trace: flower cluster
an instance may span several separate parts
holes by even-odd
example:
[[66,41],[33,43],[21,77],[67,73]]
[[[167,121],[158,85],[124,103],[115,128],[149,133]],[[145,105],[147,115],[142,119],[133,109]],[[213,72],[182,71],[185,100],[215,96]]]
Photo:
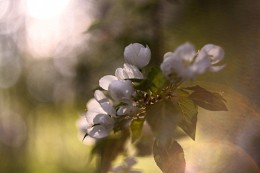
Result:
[[[92,99],[87,103],[86,122],[84,122],[85,126],[80,126],[81,129],[89,136],[93,138],[102,138],[108,136],[113,129],[116,122],[121,116],[130,116],[134,117],[140,110],[140,100],[144,99],[137,94],[138,90],[134,81],[138,80],[138,82],[147,80],[142,68],[148,65],[151,58],[151,52],[148,46],[144,46],[138,43],[134,43],[127,46],[124,51],[124,56],[125,62],[122,68],[117,68],[114,75],[107,75],[102,77],[99,81],[100,89],[96,90]],[[210,44],[205,45],[200,51],[196,51],[193,45],[189,43],[185,43],[177,48],[174,52],[169,52],[164,55],[164,60],[160,66],[161,72],[169,83],[166,84],[171,85],[177,82],[181,82],[192,79],[198,75],[208,71],[217,72],[224,68],[225,65],[215,65],[222,60],[224,56],[224,52],[222,48],[216,45]]]
[[178,76],[183,80],[187,80],[192,79],[198,75],[203,73],[208,70],[208,71],[217,72],[224,68],[225,65],[216,66],[217,63],[221,61],[224,57],[224,52],[222,48],[216,45],[210,44],[205,45],[199,52],[196,52],[194,47],[191,43],[187,43],[180,46],[173,52],[169,52],[164,55],[164,59],[163,62],[160,67],[161,67],[162,72],[171,80],[175,79],[177,75]]
[[[141,171],[132,169],[136,161],[132,158],[125,159],[123,164],[111,169],[111,163],[119,154],[123,152],[122,148],[130,137],[132,143],[142,140],[141,136],[145,122],[149,125],[155,139],[153,143],[153,153],[154,159],[158,167],[164,172],[185,172],[185,161],[183,149],[176,140],[175,130],[177,126],[195,141],[198,107],[213,111],[226,111],[228,110],[225,104],[226,100],[219,93],[209,91],[199,85],[187,86],[181,86],[182,83],[208,71],[217,72],[223,69],[226,65],[218,65],[224,57],[224,51],[220,46],[209,44],[205,45],[198,52],[191,43],[182,44],[173,51],[166,53],[160,67],[147,67],[151,58],[151,52],[148,46],[144,46],[138,43],[134,43],[127,46],[124,51],[124,56],[125,62],[122,67],[116,69],[114,75],[108,75],[104,76],[99,79],[99,87],[95,90],[93,98],[88,101],[87,105],[87,111],[84,116],[79,119],[78,124],[80,129],[85,135],[83,139],[88,136],[92,139],[96,139],[105,138],[101,140],[96,140],[96,144],[91,153],[100,155],[105,159],[101,159],[100,166],[104,161],[107,162],[102,168],[102,172],[110,171],[116,173],[123,173],[127,172],[138,173]],[[118,133],[112,134],[112,131],[116,132],[121,131]],[[119,146],[113,149],[114,145]]]
[[94,94],[94,98],[90,100],[87,104],[87,108],[86,119],[88,125],[85,130],[90,137],[97,138],[102,138],[106,136],[113,130],[114,124],[117,118],[124,115],[128,115],[135,114],[138,110],[136,103],[133,99],[133,97],[135,94],[135,90],[131,81],[131,79],[143,79],[144,77],[142,73],[139,69],[145,67],[149,62],[151,57],[151,53],[149,48],[142,45],[138,43],[133,43],[135,44],[131,44],[125,48],[124,55],[126,63],[124,64],[123,68],[117,68],[114,75],[107,75],[102,77],[99,81],[99,85],[102,90],[96,90]]

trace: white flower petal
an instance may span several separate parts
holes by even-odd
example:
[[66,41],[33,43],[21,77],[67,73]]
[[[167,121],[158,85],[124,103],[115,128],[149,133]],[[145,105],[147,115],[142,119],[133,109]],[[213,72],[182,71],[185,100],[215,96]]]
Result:
[[134,91],[131,81],[127,80],[118,80],[114,81],[110,84],[108,89],[109,93],[109,94],[115,101],[128,102],[131,98]]
[[94,109],[92,108],[98,107],[99,103],[96,101],[97,100],[93,98],[89,100],[86,105],[86,107],[89,111],[89,109]]
[[110,115],[115,116],[116,112],[115,108],[113,107],[113,103],[109,100],[111,99],[108,99],[102,91],[98,90],[96,90],[94,94],[95,99],[96,99],[102,108],[106,113]]
[[128,76],[128,79],[143,79],[143,75],[140,71],[136,66],[125,63],[124,66],[124,70]]
[[195,49],[193,45],[189,43],[184,43],[186,44],[183,44],[178,47],[177,48],[175,51],[175,53],[179,56],[180,56],[181,59],[189,62],[193,61],[194,57],[196,54],[196,53]]
[[160,67],[164,75],[173,81],[176,79],[176,75],[180,77],[185,80],[188,80],[193,78],[200,74],[204,73],[205,71],[209,71],[216,72],[224,68],[224,64],[223,66],[212,66],[222,60],[224,56],[224,52],[222,48],[218,46],[210,44],[204,46],[200,52],[199,52],[196,57],[196,53],[194,47],[194,46],[189,43],[187,43],[178,47],[175,52],[169,52],[164,55],[164,59]]
[[104,126],[109,130],[113,129],[114,121],[114,119],[108,115],[106,114],[101,114],[97,112],[93,111],[87,111],[86,116],[86,120],[88,123],[88,127],[93,126],[99,124]]
[[173,67],[175,63],[174,54],[168,52],[168,54],[167,52],[164,56],[164,60],[161,64],[160,67],[164,75],[168,77],[173,73]]
[[79,127],[80,133],[81,131],[84,135],[85,134],[89,131],[87,130],[92,127],[92,124],[87,121],[85,116],[82,116],[78,119],[77,124],[78,129]]
[[186,76],[190,76],[190,70],[186,67],[184,65],[182,59],[179,58],[178,54],[172,53],[173,54],[168,54],[169,57],[165,58],[163,62],[160,67],[164,75],[170,79],[170,81],[173,77],[173,80],[176,76],[177,75],[182,78],[185,79],[188,77]]
[[92,125],[100,123],[99,122],[99,121],[98,117],[103,116],[107,116],[109,115],[98,112],[94,110],[89,110],[91,111],[87,111],[86,114],[86,119],[88,122],[89,123]]
[[107,115],[106,116],[102,115],[103,116],[98,116],[96,119],[98,120],[99,124],[103,125],[107,130],[112,130],[114,126],[114,121],[115,123],[114,119]]
[[99,101],[99,103],[102,102],[103,100],[107,101],[105,100],[109,100],[108,99],[103,92],[99,90],[95,90],[94,95],[94,96],[98,103]]
[[166,59],[172,57],[173,52],[172,54],[172,52],[168,52],[166,53],[165,53],[163,58],[164,58],[165,61]]
[[200,51],[195,61],[190,67],[191,69],[196,75],[204,73],[211,65],[208,54],[206,52],[202,51]]
[[139,59],[138,60],[138,65],[136,65],[140,68],[145,67],[150,62],[151,56],[151,52],[149,47],[147,46],[145,47],[141,47],[141,48],[138,55]]
[[124,53],[125,61],[130,64],[133,65],[138,66],[136,67],[141,68],[145,66],[149,63],[151,56],[151,52],[148,46],[146,47],[145,48],[142,44],[136,43],[132,43],[134,44],[131,44],[126,47],[125,48]]
[[213,72],[217,72],[223,69],[226,65],[224,64],[225,65],[215,66],[211,66],[209,69],[209,71]]
[[127,79],[143,79],[143,75],[140,71],[136,66],[125,63],[124,66],[124,68],[117,68],[115,74],[115,75],[117,78],[122,80]]
[[88,111],[91,110],[95,110],[96,112],[105,113],[105,112],[101,106],[97,101],[97,100],[93,98],[91,99],[87,102],[87,106],[86,106]]
[[111,75],[105,75],[107,76],[103,76],[99,81],[99,86],[104,89],[107,90],[108,90],[108,87],[112,81],[117,80],[119,79],[115,76]]
[[115,72],[115,76],[119,79],[122,80],[130,78],[129,77],[125,70],[122,68],[117,68]]
[[110,131],[106,129],[103,125],[97,125],[89,129],[88,130],[88,135],[91,137],[98,139],[103,138],[107,136],[108,136],[108,135]]
[[224,52],[223,48],[222,48],[219,46],[212,44],[208,44],[204,46],[201,50],[206,52],[209,56],[210,54],[211,64],[215,64],[221,61],[224,57]]

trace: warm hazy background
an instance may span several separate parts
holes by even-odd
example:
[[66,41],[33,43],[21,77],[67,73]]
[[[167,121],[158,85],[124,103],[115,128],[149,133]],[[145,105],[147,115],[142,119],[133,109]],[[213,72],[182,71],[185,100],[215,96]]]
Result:
[[[89,164],[89,156],[90,146],[82,143],[76,127],[77,118],[85,111],[85,104],[92,95],[92,89],[96,87],[98,80],[102,75],[114,73],[114,68],[123,64],[123,51],[125,46],[133,42],[137,42],[148,45],[152,52],[152,63],[159,64],[165,52],[174,50],[178,45],[188,41],[200,48],[207,43],[213,43],[223,47],[226,54],[225,58],[226,68],[217,74],[209,73],[198,78],[202,86],[223,92],[230,110],[226,113],[220,112],[212,113],[201,109],[198,122],[198,130],[196,143],[184,140],[183,144],[187,159],[189,173],[196,173],[203,169],[205,173],[215,173],[219,172],[234,173],[233,169],[240,166],[242,171],[245,167],[260,167],[260,55],[260,0],[116,0],[0,0],[0,173],[91,173],[95,166],[94,162]],[[152,159],[140,158],[140,167],[150,163],[153,165]],[[146,167],[147,172],[157,173],[159,170],[147,170],[153,167]]]

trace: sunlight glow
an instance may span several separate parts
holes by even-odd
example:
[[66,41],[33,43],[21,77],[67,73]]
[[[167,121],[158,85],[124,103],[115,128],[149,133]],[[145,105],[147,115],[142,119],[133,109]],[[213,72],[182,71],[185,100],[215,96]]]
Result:
[[27,0],[27,11],[28,15],[34,18],[43,19],[48,19],[58,17],[65,9],[68,6],[69,0],[55,0],[57,1],[51,0]]
[[26,31],[26,51],[31,57],[36,58],[61,58],[72,57],[71,54],[75,56],[79,53],[79,47],[83,47],[85,45],[86,39],[87,34],[82,34],[90,25],[92,21],[91,13],[92,7],[90,1],[83,3],[78,0],[59,0],[55,1],[51,0],[26,0],[26,19],[25,23]]

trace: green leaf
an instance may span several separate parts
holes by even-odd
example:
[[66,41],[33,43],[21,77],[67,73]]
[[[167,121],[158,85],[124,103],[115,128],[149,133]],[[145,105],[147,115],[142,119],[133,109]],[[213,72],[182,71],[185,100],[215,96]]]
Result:
[[137,141],[140,137],[142,133],[143,124],[145,119],[143,118],[138,118],[140,119],[136,119],[132,120],[130,127],[131,131],[131,142],[133,143]]
[[136,86],[136,90],[137,89],[145,91],[149,90],[154,93],[155,93],[164,87],[167,80],[165,78],[163,74],[159,68],[153,67],[151,68],[150,68],[148,73],[146,79],[140,82],[138,86]]
[[173,139],[168,141],[167,143],[163,143],[159,140],[157,139],[154,141],[153,150],[154,159],[157,165],[162,171],[164,173],[185,173],[185,167],[186,165],[184,156],[184,152],[181,146],[174,140]]
[[195,140],[196,129],[197,119],[198,109],[196,105],[188,96],[189,96],[187,92],[180,90],[178,90],[179,95],[178,102],[178,106],[180,110],[181,116],[181,120],[178,125],[180,128],[194,140]]
[[196,86],[184,88],[190,90],[194,91],[190,94],[189,98],[193,100],[195,104],[196,104],[201,107],[208,110],[215,111],[226,111],[228,110],[224,102],[225,102],[225,100],[220,94],[215,92],[211,92],[197,85]]
[[165,84],[166,80],[165,77],[159,68],[151,68],[151,71],[149,73],[147,77],[150,83],[150,90],[155,93],[156,92],[161,89],[162,89]]
[[179,111],[177,105],[172,103],[171,101],[166,100],[162,100],[162,101],[148,107],[147,110],[147,116],[146,114],[147,121],[150,126],[153,133],[156,137],[157,138],[163,140],[161,141],[166,141],[174,136],[176,128],[177,125],[180,119]]

